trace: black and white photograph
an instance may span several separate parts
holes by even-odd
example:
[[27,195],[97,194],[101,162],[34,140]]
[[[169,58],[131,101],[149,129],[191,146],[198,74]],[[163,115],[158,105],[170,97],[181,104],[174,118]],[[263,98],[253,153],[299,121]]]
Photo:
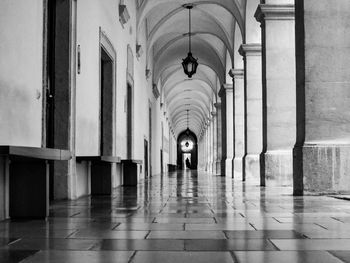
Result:
[[0,0],[0,263],[350,263],[350,0]]

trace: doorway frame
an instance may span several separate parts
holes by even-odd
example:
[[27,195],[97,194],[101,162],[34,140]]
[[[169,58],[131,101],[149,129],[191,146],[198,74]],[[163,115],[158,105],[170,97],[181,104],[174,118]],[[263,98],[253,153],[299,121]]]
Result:
[[[125,104],[126,112],[126,131],[127,135],[126,146],[126,151],[127,159],[132,159],[134,151],[133,152],[134,142],[134,75],[134,57],[131,46],[127,44],[127,59],[126,80],[126,106]],[[130,124],[131,128],[130,129],[130,134],[128,134],[128,117],[129,119],[128,113],[129,115],[128,109],[129,105],[127,104],[129,103],[128,98],[128,90],[129,86],[131,90],[131,94],[130,103],[131,103],[130,108],[131,109]],[[130,136],[130,147],[128,144],[128,136]]]
[[[102,121],[101,123],[102,115],[102,103],[101,99],[102,93],[102,88],[101,79],[102,81],[101,62],[102,57],[101,50],[103,49],[111,59],[112,63],[112,76],[113,80],[112,95],[113,96],[112,103],[112,156],[116,155],[116,146],[115,142],[116,126],[116,97],[117,93],[116,86],[116,72],[117,70],[116,65],[117,57],[117,53],[112,43],[105,32],[99,26],[99,121],[98,140],[99,144],[101,144],[102,136],[101,132],[102,126]],[[101,145],[99,147],[99,153],[101,157],[103,154],[101,151]]]

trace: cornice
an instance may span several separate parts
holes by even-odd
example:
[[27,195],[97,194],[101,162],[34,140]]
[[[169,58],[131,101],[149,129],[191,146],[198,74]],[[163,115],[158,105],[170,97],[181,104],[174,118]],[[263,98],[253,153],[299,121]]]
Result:
[[221,88],[219,92],[219,97],[223,97],[228,91],[233,91],[233,84],[224,84],[220,86],[222,87]]
[[241,56],[261,56],[262,48],[262,47],[260,43],[251,43],[249,44],[242,44],[239,49],[239,52]]
[[254,16],[258,22],[262,22],[268,20],[294,20],[295,18],[295,8],[293,4],[276,5],[268,4],[259,4]]
[[230,77],[232,77],[234,79],[243,79],[244,77],[244,70],[242,69],[230,69],[229,73]]

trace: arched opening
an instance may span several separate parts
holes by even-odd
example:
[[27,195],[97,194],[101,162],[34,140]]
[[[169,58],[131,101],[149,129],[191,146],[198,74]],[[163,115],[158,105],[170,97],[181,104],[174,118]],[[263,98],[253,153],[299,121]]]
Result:
[[183,132],[178,136],[177,143],[177,163],[178,169],[184,170],[186,169],[197,170],[198,162],[198,144],[196,135],[190,130],[188,128],[187,130]]

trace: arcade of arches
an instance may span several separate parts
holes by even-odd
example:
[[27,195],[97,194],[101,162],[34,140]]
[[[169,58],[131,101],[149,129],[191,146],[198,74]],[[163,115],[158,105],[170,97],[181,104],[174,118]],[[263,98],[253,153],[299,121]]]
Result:
[[[118,204],[123,193],[131,200],[142,195],[169,204],[178,200],[169,192],[167,201],[157,199],[156,195],[172,189],[174,180],[182,185],[192,181],[190,198],[203,195],[209,204],[217,204],[204,189],[224,187],[226,204],[242,199],[242,188],[246,199],[251,194],[256,206],[259,191],[284,194],[293,200],[302,200],[310,195],[326,194],[342,195],[350,192],[350,36],[350,0],[102,0],[1,0],[0,6],[0,220],[19,218],[44,218],[61,212],[55,205],[84,205],[95,196],[113,196]],[[192,53],[199,63],[196,74],[190,78],[185,75],[181,63],[189,51],[189,35],[192,43]],[[267,201],[264,206],[270,212],[282,213],[275,203]],[[184,4],[191,4],[191,34],[189,34],[189,16]],[[149,194],[140,185],[158,189]],[[128,209],[141,208],[130,200]],[[350,213],[349,207],[341,203],[343,213]],[[2,228],[0,224],[0,249],[2,245]],[[293,202],[283,207],[289,211]],[[214,185],[205,180],[215,180]],[[187,198],[186,205],[193,204]]]

